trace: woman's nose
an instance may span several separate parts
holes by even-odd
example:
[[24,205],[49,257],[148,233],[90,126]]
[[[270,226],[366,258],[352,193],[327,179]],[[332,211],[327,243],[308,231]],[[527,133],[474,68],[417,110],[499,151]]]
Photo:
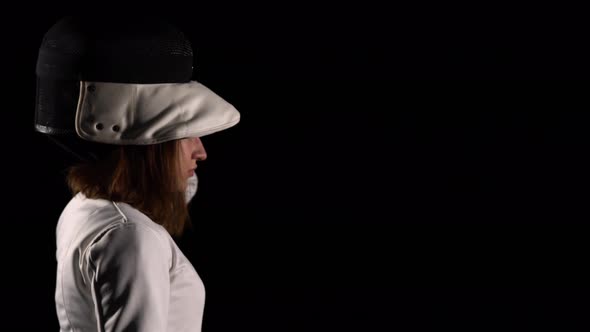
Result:
[[206,160],[207,156],[207,154],[204,146],[199,137],[195,138],[196,147],[195,151],[197,160]]

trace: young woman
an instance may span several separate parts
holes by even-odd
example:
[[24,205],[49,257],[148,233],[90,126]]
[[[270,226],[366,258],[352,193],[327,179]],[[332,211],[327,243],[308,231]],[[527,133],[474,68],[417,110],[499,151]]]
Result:
[[67,17],[55,24],[44,36],[37,63],[37,97],[35,129],[79,160],[68,168],[65,180],[73,196],[60,215],[56,228],[57,264],[55,303],[61,331],[193,331],[201,331],[205,300],[205,287],[195,269],[176,244],[172,236],[181,234],[192,223],[188,213],[188,204],[197,191],[196,167],[208,157],[200,137],[232,127],[240,121],[240,114],[232,105],[199,82],[192,80],[192,48],[182,33],[168,24],[152,17],[127,16],[118,19]]

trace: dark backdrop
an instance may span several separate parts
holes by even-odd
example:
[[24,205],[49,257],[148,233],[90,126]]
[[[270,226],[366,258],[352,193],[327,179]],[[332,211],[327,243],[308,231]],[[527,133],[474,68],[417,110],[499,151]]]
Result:
[[[422,4],[413,6],[376,7],[371,4],[217,4],[164,5],[160,13],[185,31],[194,45],[196,70],[194,77],[236,106],[243,120],[234,128],[202,138],[209,158],[198,166],[200,185],[191,210],[196,228],[176,241],[202,277],[208,294],[202,331],[412,331],[587,330],[588,296],[588,162],[589,138],[587,42],[580,9],[513,5]],[[54,306],[55,272],[55,225],[69,197],[62,177],[66,159],[33,130],[36,55],[44,32],[71,7],[40,4],[3,13],[7,30],[19,32],[5,39],[4,140],[4,279],[5,319],[23,330],[58,330]]]

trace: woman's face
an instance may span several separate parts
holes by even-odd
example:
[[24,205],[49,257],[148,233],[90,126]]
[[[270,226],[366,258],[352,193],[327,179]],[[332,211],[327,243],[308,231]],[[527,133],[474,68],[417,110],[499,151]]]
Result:
[[201,140],[197,137],[193,137],[187,138],[180,139],[180,165],[182,174],[185,174],[187,179],[193,175],[195,170],[197,166],[197,161],[205,160],[207,156],[206,152]]

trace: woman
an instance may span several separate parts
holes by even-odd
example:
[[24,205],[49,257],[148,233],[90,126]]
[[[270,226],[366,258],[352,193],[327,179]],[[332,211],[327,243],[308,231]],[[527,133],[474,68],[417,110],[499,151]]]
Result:
[[240,121],[240,115],[233,106],[199,82],[192,81],[192,49],[181,32],[164,22],[153,18],[129,17],[108,20],[108,25],[101,24],[104,19],[93,21],[89,18],[67,17],[55,24],[46,34],[40,49],[37,65],[37,99],[35,128],[79,160],[67,169],[66,182],[73,196],[61,214],[56,228],[57,266],[55,301],[61,331],[201,331],[206,290],[197,272],[175,243],[172,236],[181,234],[191,223],[187,207],[197,188],[196,168],[207,156],[200,137],[232,127]]

